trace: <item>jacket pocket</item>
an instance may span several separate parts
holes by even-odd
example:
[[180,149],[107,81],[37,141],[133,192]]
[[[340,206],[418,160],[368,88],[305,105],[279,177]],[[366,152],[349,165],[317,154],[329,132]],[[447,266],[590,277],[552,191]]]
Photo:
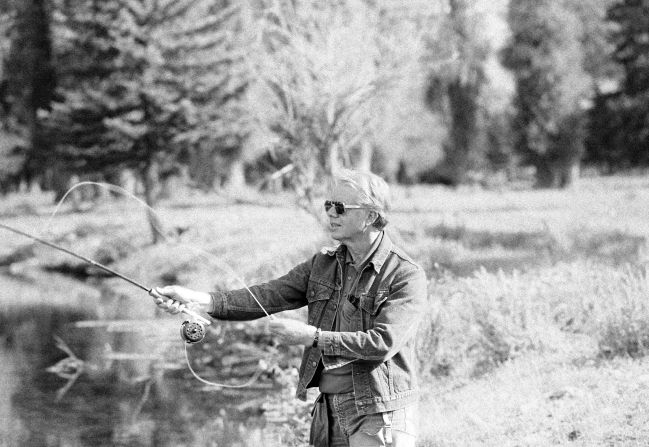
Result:
[[329,285],[322,282],[312,280],[308,283],[306,296],[309,304],[320,301],[330,299],[334,289],[333,287]]
[[365,293],[361,294],[360,299],[360,307],[367,313],[373,316],[377,314],[381,305],[388,299],[389,295],[388,290],[378,290],[375,295]]
[[331,297],[334,291],[334,287],[319,281],[310,280],[307,286],[306,296],[308,304],[309,324],[319,324],[323,310],[328,301]]
[[374,294],[362,293],[359,298],[359,306],[362,310],[361,314],[362,322],[362,329],[366,330],[370,329],[374,326],[374,322],[382,304],[388,299],[389,294],[388,290],[379,290]]

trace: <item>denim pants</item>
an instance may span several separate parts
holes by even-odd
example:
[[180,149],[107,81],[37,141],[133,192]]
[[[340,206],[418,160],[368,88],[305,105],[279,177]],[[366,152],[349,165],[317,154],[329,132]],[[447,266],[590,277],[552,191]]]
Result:
[[310,445],[317,447],[414,447],[416,438],[416,413],[417,407],[414,405],[394,411],[364,415],[357,414],[354,399],[354,392],[341,394],[321,394],[315,402],[311,430]]

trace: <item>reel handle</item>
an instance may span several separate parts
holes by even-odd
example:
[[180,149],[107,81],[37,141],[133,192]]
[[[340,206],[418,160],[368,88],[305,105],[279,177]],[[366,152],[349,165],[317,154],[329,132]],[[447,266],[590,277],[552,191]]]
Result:
[[[204,325],[207,326],[211,324],[211,321],[198,314],[198,313],[188,308],[184,303],[179,306],[179,311],[185,314],[190,317],[195,321],[199,322]],[[152,288],[147,292],[155,298],[164,299],[171,299],[161,295]]]

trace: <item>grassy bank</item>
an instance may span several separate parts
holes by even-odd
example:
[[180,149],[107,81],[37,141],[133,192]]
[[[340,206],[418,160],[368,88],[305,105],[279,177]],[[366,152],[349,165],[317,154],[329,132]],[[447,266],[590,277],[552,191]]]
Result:
[[[649,323],[646,240],[649,235],[649,179],[640,178],[587,179],[570,191],[512,191],[454,190],[418,186],[396,190],[391,225],[392,236],[426,269],[430,281],[428,310],[419,335],[423,397],[420,446],[637,445],[649,444],[646,417]],[[45,220],[49,236],[89,256],[102,256],[115,268],[149,284],[178,283],[197,288],[235,287],[280,275],[328,242],[316,219],[275,196],[232,197],[195,195],[167,200],[159,209],[163,222],[176,234],[158,247],[149,245],[143,210],[129,201],[106,202],[85,213],[62,212],[49,221],[53,207],[41,198],[11,196],[0,212],[2,222],[43,233]],[[15,272],[36,258],[41,265],[59,267],[66,262],[59,255],[40,250],[10,268]],[[27,242],[8,234],[2,247],[3,253],[24,249]],[[289,369],[295,362],[286,361],[281,365]],[[5,275],[1,282],[17,281]],[[299,446],[299,439],[284,437]],[[278,428],[278,437],[289,435]],[[304,414],[295,419],[304,423]]]

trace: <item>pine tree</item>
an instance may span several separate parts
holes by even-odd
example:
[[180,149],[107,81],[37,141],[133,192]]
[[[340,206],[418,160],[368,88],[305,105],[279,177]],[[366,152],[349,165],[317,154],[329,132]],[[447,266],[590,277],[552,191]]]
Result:
[[[144,185],[146,202],[151,206],[156,204],[160,178],[178,168],[178,158],[181,150],[200,144],[224,145],[223,140],[236,147],[237,142],[231,142],[238,134],[229,102],[240,93],[246,80],[232,79],[229,67],[241,58],[231,47],[233,11],[216,2],[208,0],[59,0],[59,14],[56,21],[57,41],[57,66],[64,67],[61,73],[60,101],[56,102],[48,119],[49,129],[55,142],[57,159],[73,166],[78,170],[97,171],[118,167],[130,167],[139,172]],[[156,223],[152,221],[153,239],[157,240]]]
[[39,111],[48,109],[54,91],[55,77],[52,62],[52,47],[50,29],[50,11],[46,0],[16,0],[4,5],[4,24],[9,44],[3,59],[2,79],[0,85],[0,98],[2,102],[4,129],[10,136],[10,140],[22,146],[23,160],[15,166],[12,173],[16,180],[21,177],[29,181],[39,171],[50,148],[48,142],[43,136],[39,115]]
[[8,88],[8,81],[6,78],[6,60],[10,50],[11,34],[15,19],[15,11],[11,8],[9,4],[0,4],[0,193],[5,193],[10,191],[16,184],[15,178],[18,174],[25,158],[20,155],[16,156],[15,151],[16,147],[24,146],[24,142],[16,133],[11,123],[9,95]]
[[609,169],[628,168],[638,166],[649,166],[649,0],[623,0],[615,2],[609,10],[608,17],[616,26],[611,39],[614,46],[613,59],[621,69],[619,88],[611,92],[603,92],[598,96],[596,105],[593,110],[591,129],[592,136],[589,146],[589,155],[593,161],[605,163]]

